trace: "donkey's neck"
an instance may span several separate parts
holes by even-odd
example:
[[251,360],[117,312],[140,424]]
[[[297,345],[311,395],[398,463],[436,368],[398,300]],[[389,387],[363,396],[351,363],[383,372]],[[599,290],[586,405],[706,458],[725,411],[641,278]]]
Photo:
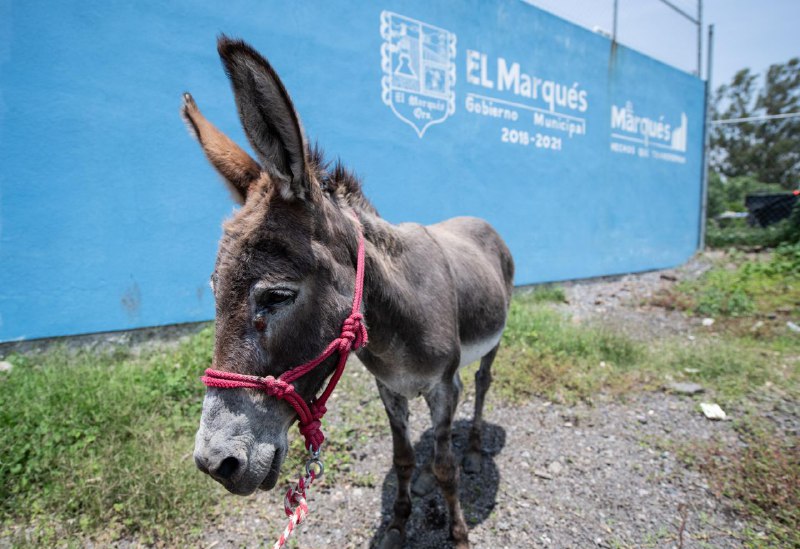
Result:
[[[409,248],[414,245],[410,232],[415,233],[417,239],[421,233],[428,239],[426,230],[420,226],[412,224],[394,225],[383,219],[372,209],[353,208],[361,224],[365,240],[366,261],[365,268],[363,308],[369,332],[370,344],[367,353],[382,355],[397,343],[397,336],[408,336],[420,323],[420,316],[425,314],[425,298],[417,292],[413,278],[420,276],[421,265],[410,265],[407,257]],[[357,235],[351,240],[357,243]],[[355,248],[351,254],[355,258]]]

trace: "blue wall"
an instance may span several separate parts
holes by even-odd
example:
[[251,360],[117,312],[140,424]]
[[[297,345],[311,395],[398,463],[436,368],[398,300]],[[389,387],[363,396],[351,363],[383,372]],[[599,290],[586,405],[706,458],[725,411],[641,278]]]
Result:
[[692,254],[698,242],[704,89],[701,81],[516,0],[435,2],[415,0],[349,3],[256,1],[234,2],[48,2],[0,1],[0,341],[132,328],[212,318],[213,300],[208,287],[222,221],[233,209],[227,193],[177,115],[182,91],[190,90],[208,118],[244,145],[230,89],[214,47],[219,32],[245,38],[270,59],[290,90],[309,136],[357,170],[380,213],[391,221],[433,222],[455,215],[482,215],[495,225],[510,244],[517,262],[517,284],[644,270],[678,265]]

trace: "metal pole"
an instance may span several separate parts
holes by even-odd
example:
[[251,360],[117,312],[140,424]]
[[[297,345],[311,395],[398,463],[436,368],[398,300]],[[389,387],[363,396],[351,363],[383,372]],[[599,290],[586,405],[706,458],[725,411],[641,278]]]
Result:
[[614,0],[613,5],[613,25],[612,38],[612,42],[617,43],[617,24],[618,16],[617,18],[618,12],[618,0]]
[[702,33],[703,27],[702,12],[703,0],[698,0],[697,32],[697,72],[698,78],[702,78]]
[[678,13],[693,23],[697,23],[696,19],[674,4],[669,0],[659,0],[664,4],[671,8]]
[[710,131],[711,127],[710,120],[711,111],[712,75],[714,24],[708,26],[707,64],[706,69],[705,110],[704,139],[703,162],[700,228],[699,251],[704,250],[705,246],[707,215],[707,207],[709,168],[710,140]]

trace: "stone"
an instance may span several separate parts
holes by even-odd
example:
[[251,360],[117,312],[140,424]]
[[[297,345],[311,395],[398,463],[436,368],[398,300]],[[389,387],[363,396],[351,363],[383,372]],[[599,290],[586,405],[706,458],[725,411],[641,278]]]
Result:
[[686,382],[674,382],[668,385],[668,389],[676,393],[686,395],[693,395],[705,392],[705,390],[702,386],[696,383]]
[[787,321],[786,326],[792,331],[796,333],[800,333],[800,325],[797,324],[791,321]]
[[712,318],[703,318],[702,321],[702,325],[706,327],[708,327],[712,326],[715,322],[716,321]]
[[548,472],[552,474],[553,475],[558,475],[562,473],[564,469],[564,467],[560,462],[556,461],[550,463],[547,468]]
[[552,480],[553,477],[545,471],[536,469],[538,470],[534,470],[534,475],[540,478],[547,480]]
[[699,404],[702,411],[706,418],[714,420],[725,420],[727,416],[725,412],[721,408],[718,404],[714,403],[707,403],[703,402]]
[[10,362],[4,361],[0,361],[0,372],[9,372],[12,370],[13,366]]

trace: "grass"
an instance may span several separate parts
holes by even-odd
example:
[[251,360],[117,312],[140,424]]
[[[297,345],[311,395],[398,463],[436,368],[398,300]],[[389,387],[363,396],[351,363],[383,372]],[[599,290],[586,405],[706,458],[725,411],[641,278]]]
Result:
[[566,294],[562,286],[554,284],[542,284],[535,286],[521,294],[526,302],[531,303],[557,303],[566,302]]
[[709,441],[684,443],[678,450],[686,464],[701,471],[709,481],[712,491],[738,514],[748,520],[749,527],[744,531],[746,546],[800,546],[800,438],[795,430],[783,431],[756,407],[751,404],[753,395],[764,392],[789,402],[797,402],[800,397],[800,337],[787,329],[786,320],[795,319],[800,309],[800,244],[782,244],[769,258],[753,260],[735,252],[698,280],[680,284],[670,294],[658,296],[656,300],[695,315],[710,316],[717,319],[706,336],[691,346],[659,345],[657,365],[664,371],[677,371],[682,366],[689,377],[711,387],[716,398],[751,410],[734,423],[738,444],[713,439]]
[[523,401],[536,394],[560,401],[574,401],[621,382],[619,373],[628,371],[642,358],[644,350],[641,345],[628,338],[598,327],[577,326],[570,323],[562,314],[544,305],[536,292],[519,294],[512,303],[503,340],[494,368],[495,389],[501,393],[504,399]]
[[80,352],[76,354],[60,349],[46,353],[10,357],[14,370],[0,375],[0,505],[5,530],[21,525],[28,529],[28,543],[42,546],[76,533],[101,533],[112,538],[129,533],[137,534],[145,541],[154,539],[167,540],[186,537],[199,518],[207,515],[224,491],[211,488],[195,471],[191,453],[203,391],[196,378],[211,360],[212,332],[209,328],[175,350],[137,358],[119,350],[112,354]]
[[727,319],[742,317],[761,319],[776,316],[786,317],[785,322],[792,313],[800,310],[800,244],[784,244],[775,249],[768,259],[752,259],[741,253],[728,254],[722,264],[718,265],[696,280],[681,282],[676,288],[663,292],[655,298],[654,303],[669,308],[680,309],[694,315]]
[[751,528],[748,533],[749,546],[800,546],[800,447],[797,436],[781,432],[773,424],[766,422],[755,413],[749,413],[734,424],[740,444],[732,445],[715,440],[684,444],[677,453],[685,464],[702,472],[709,481],[710,488],[716,497],[725,499],[739,515],[746,518],[760,529],[760,534]]
[[739,333],[722,329],[690,342],[682,338],[670,338],[644,343],[603,327],[601,324],[577,325],[556,310],[539,303],[531,296],[522,293],[513,301],[507,326],[495,366],[493,387],[506,401],[523,402],[535,395],[559,402],[590,400],[599,393],[618,396],[637,390],[655,390],[672,381],[693,381],[701,383],[724,404],[743,398],[754,389],[771,385],[783,387],[800,397],[800,339],[784,329],[785,335],[762,338],[760,332]]
[[757,226],[749,226],[743,219],[724,227],[719,227],[715,222],[710,220],[707,224],[706,245],[711,248],[750,247],[775,247],[786,241],[792,228],[788,219],[764,228]]

